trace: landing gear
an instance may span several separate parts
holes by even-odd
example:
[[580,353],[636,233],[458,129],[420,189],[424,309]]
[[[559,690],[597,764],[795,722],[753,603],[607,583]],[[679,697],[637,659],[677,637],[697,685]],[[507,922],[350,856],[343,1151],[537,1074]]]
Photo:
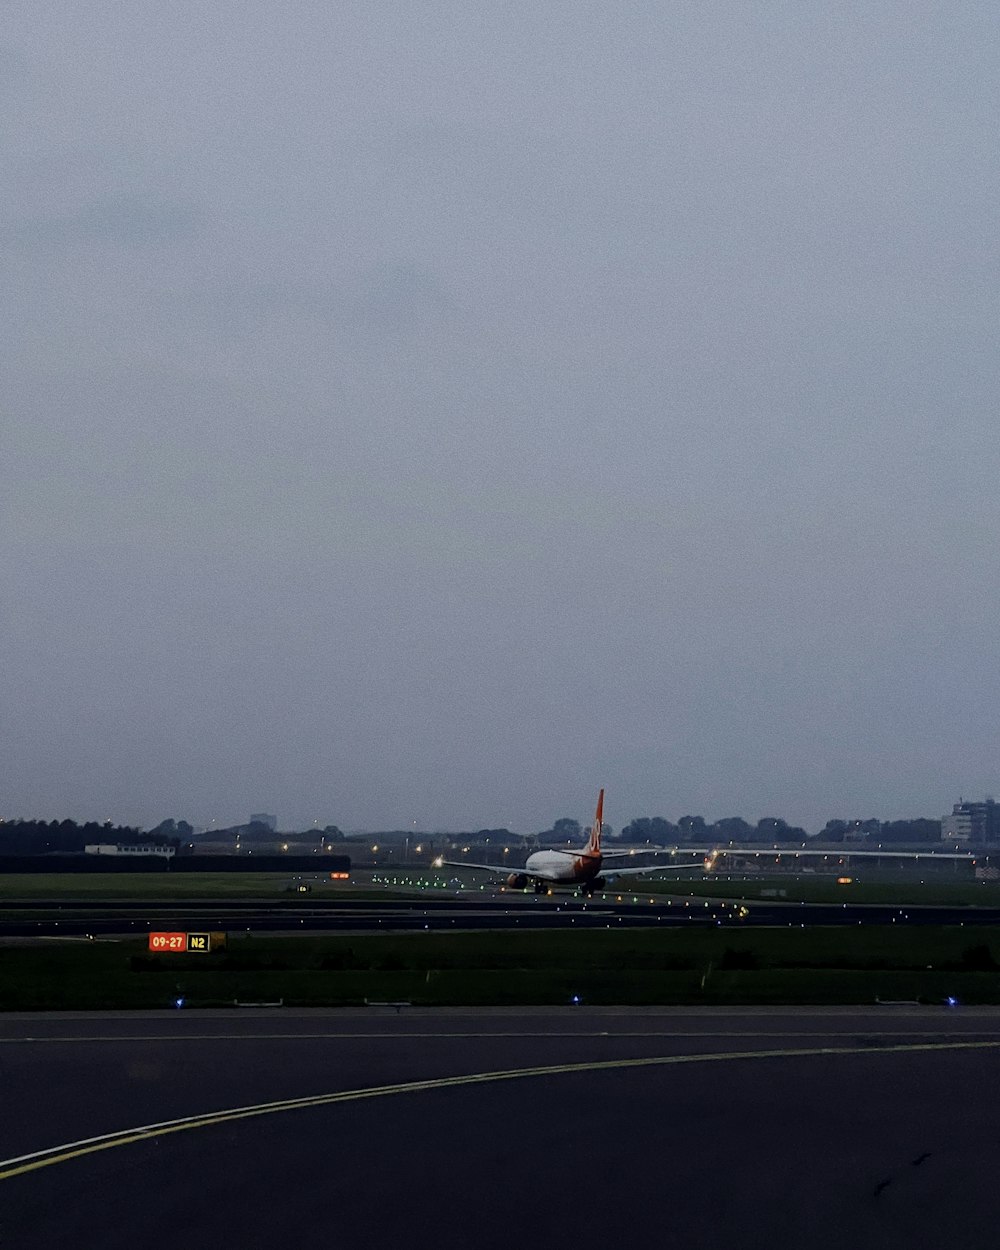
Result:
[[534,893],[538,895],[547,893],[547,885],[542,881],[536,879],[533,884]]

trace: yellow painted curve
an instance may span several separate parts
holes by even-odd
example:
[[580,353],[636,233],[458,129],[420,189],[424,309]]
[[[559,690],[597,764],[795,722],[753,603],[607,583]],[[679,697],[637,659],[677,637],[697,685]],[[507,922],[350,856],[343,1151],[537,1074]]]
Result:
[[282,1112],[397,1095],[555,1075],[744,1060],[825,1056],[868,1055],[996,1049],[1000,1048],[1000,1040],[929,1043],[908,1043],[882,1046],[822,1047],[697,1053],[551,1065],[477,1073],[363,1088],[252,1105],[143,1126],[63,1145],[0,1162],[0,1181],[10,1180],[18,1176],[106,1150],[176,1133]]

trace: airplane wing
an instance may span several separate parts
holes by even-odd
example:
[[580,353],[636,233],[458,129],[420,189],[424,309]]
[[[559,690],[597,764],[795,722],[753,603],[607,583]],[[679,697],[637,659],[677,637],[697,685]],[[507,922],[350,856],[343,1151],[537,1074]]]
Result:
[[840,849],[806,849],[799,847],[725,847],[715,848],[708,854],[718,857],[726,856],[782,858],[817,857],[836,859],[859,857],[946,860],[974,860],[977,856],[972,852],[951,853],[934,851],[892,851],[876,849],[854,850],[852,844],[844,844]]
[[[489,865],[463,861],[455,861],[439,860],[431,866],[440,868],[450,867],[480,870],[503,876],[518,875],[525,875],[530,878],[547,879],[546,875],[531,871],[523,867],[514,867],[506,865]],[[617,868],[613,865],[602,867],[601,872],[606,875],[615,877],[643,875],[660,872],[677,872],[694,869],[704,870],[700,861],[682,865],[661,866],[653,864],[640,867]],[[578,855],[575,858],[586,858]]]
[[647,848],[641,850],[607,851],[603,849],[595,854],[583,849],[544,848],[548,853],[562,854],[577,859],[590,859],[595,858],[599,855],[603,862],[616,859],[634,859],[644,855],[661,855],[668,854],[673,858],[685,854],[693,855],[692,863],[703,859],[706,852],[695,850],[682,850],[678,851]]
[[688,855],[702,859],[707,852],[694,848],[676,848],[664,849],[644,848],[640,850],[608,851],[602,849],[601,854],[604,860],[623,858],[635,858],[641,855],[669,855],[673,858],[683,855]]
[[705,869],[701,863],[690,863],[692,864],[663,866],[653,864],[644,867],[618,868],[613,865],[602,866],[601,874],[611,878],[626,876],[634,876],[668,872],[675,872],[697,870],[703,873]]
[[431,866],[436,868],[449,867],[476,869],[509,876],[513,873],[524,873],[524,869],[503,865],[489,865],[474,863],[466,861],[457,861],[435,860]]

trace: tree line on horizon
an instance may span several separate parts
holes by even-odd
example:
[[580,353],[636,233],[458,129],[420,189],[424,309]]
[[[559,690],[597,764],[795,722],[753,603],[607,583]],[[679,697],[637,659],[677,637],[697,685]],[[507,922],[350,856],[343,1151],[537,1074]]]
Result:
[[145,833],[136,827],[115,825],[110,822],[88,822],[81,824],[68,819],[49,821],[16,819],[0,821],[0,854],[13,855],[34,855],[54,853],[71,854],[82,854],[86,845],[98,843],[118,843],[130,845],[177,845],[177,840],[150,833]]
[[876,819],[858,820],[831,819],[816,836],[777,817],[765,817],[753,824],[740,817],[723,818],[709,825],[702,816],[683,816],[675,823],[660,817],[643,817],[635,819],[622,828],[616,839],[625,842],[649,842],[656,845],[673,845],[679,843],[715,842],[804,844],[813,839],[826,843],[861,842],[884,843],[933,843],[941,840],[942,824],[939,819],[920,818],[882,822]]
[[[934,843],[941,839],[942,824],[939,819],[920,818],[882,822],[876,819],[856,820],[831,819],[816,836],[777,817],[764,817],[753,824],[740,817],[728,817],[709,823],[702,816],[686,815],[674,822],[659,816],[634,818],[616,834],[610,826],[604,825],[604,836],[610,840],[625,843],[647,843],[659,846],[683,844],[718,843],[805,844],[811,840],[833,843],[851,842]],[[575,819],[564,817],[554,822],[552,828],[537,834],[538,839],[556,842],[574,842],[585,836],[588,828]]]
[[[603,833],[610,842],[645,843],[658,846],[706,843],[745,843],[803,845],[812,840],[828,843],[935,843],[941,841],[941,820],[924,818],[890,821],[832,819],[816,836],[777,817],[765,817],[753,824],[740,817],[728,817],[709,823],[703,817],[687,815],[674,822],[660,816],[635,818],[617,832],[605,824]],[[86,845],[102,842],[142,845],[171,846],[183,853],[195,831],[187,821],[166,819],[147,832],[136,827],[93,822],[79,823],[68,819],[51,821],[15,819],[0,822],[0,854],[26,855],[82,853]],[[312,841],[318,836],[331,843],[366,841],[381,834],[352,838],[333,825],[277,835],[265,825],[249,824],[212,832],[211,840],[240,837],[247,841],[272,841],[278,836],[290,842]],[[574,843],[586,836],[588,828],[574,818],[562,817],[530,839],[537,842]],[[524,842],[524,837],[504,828],[448,836],[478,842]]]

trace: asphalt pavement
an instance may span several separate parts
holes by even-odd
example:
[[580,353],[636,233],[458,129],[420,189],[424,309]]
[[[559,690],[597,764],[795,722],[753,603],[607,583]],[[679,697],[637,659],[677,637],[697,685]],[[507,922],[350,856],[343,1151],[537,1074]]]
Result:
[[586,900],[566,894],[544,899],[507,894],[488,895],[462,892],[444,897],[440,895],[330,900],[317,904],[302,900],[107,900],[40,900],[5,902],[0,910],[0,938],[94,936],[144,934],[152,929],[189,924],[235,931],[274,932],[374,932],[432,930],[662,927],[667,926],[791,926],[1000,924],[1000,909],[959,906],[919,906],[753,902],[743,906],[732,901],[628,894]]
[[633,1245],[738,1246],[745,1250],[996,1246],[993,1184],[1000,1108],[1000,1010],[907,1008],[793,1009],[591,1009],[272,1011],[2,1016],[0,1022],[0,1245],[5,1249],[268,1247],[529,1247]]

